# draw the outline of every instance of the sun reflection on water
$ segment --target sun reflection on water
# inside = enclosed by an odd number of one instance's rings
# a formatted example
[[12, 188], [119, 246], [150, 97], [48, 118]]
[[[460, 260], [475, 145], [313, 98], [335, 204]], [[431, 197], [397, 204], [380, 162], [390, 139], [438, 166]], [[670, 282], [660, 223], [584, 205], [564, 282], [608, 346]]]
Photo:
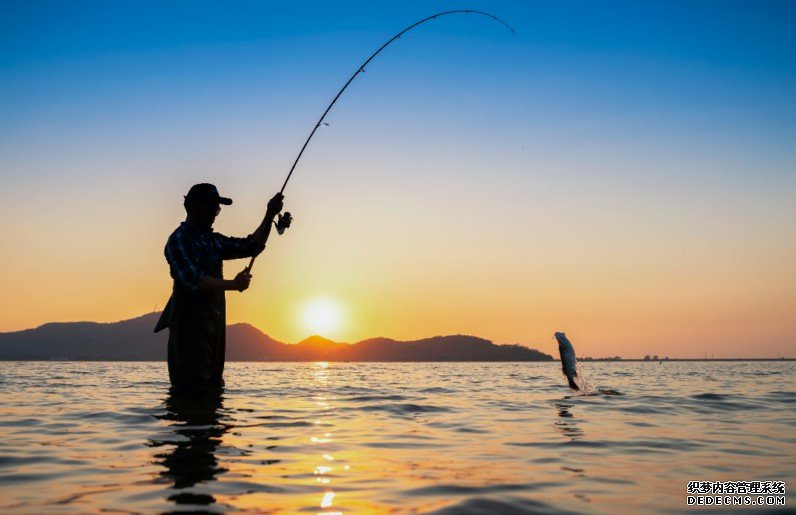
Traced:
[[[325, 431], [321, 434], [311, 436], [310, 441], [313, 445], [320, 446], [324, 452], [320, 453], [323, 462], [315, 465], [314, 473], [317, 484], [323, 485], [324, 489], [319, 507], [325, 511], [319, 511], [317, 515], [342, 515], [343, 511], [326, 511], [325, 509], [333, 507], [335, 495], [331, 485], [332, 473], [335, 469], [333, 465], [334, 459], [330, 453], [333, 449], [334, 441], [331, 432]], [[316, 389], [320, 392], [312, 398], [319, 410], [319, 418], [315, 420], [315, 426], [320, 426], [324, 424], [324, 419], [333, 413], [335, 407], [329, 402], [330, 398], [323, 393], [328, 389], [330, 369], [328, 362], [315, 362], [313, 366], [312, 376]]]

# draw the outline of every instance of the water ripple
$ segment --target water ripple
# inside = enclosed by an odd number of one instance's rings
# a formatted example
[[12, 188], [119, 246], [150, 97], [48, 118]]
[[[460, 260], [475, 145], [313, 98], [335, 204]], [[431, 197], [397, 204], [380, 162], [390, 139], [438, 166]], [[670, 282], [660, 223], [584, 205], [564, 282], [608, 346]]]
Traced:
[[584, 370], [598, 395], [581, 396], [568, 390], [556, 363], [414, 363], [410, 364], [228, 363], [226, 393], [193, 402], [168, 395], [164, 363], [58, 363], [0, 364], [3, 386], [0, 452], [0, 510], [25, 513], [127, 511], [168, 513], [242, 511], [285, 513], [405, 512], [455, 514], [669, 512], [683, 510], [687, 480], [793, 480], [796, 446], [792, 363], [668, 363], [664, 366], [641, 363], [585, 363]]

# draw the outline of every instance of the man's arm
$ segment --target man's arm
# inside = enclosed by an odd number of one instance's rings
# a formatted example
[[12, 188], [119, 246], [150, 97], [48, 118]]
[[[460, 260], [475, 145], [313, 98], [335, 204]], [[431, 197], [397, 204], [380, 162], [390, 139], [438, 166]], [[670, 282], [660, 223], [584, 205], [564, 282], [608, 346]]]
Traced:
[[184, 239], [180, 230], [174, 232], [167, 242], [165, 249], [165, 255], [170, 267], [170, 272], [175, 281], [189, 290], [205, 292], [213, 292], [230, 290], [245, 291], [249, 286], [251, 276], [246, 268], [232, 280], [219, 279], [204, 274], [196, 260], [195, 252], [192, 248], [190, 242]]
[[255, 255], [259, 255], [264, 249], [272, 228], [275, 217], [280, 213], [283, 208], [283, 203], [284, 197], [282, 193], [277, 193], [268, 203], [266, 213], [261, 223], [251, 236], [256, 245]]
[[248, 270], [246, 269], [238, 273], [233, 280], [221, 279], [206, 275], [202, 276], [201, 281], [197, 287], [197, 290], [203, 292], [213, 292], [234, 290], [242, 292], [248, 288], [252, 277]]
[[266, 213], [261, 223], [255, 231], [245, 238], [230, 237], [219, 234], [215, 234], [220, 239], [222, 251], [222, 259], [229, 260], [255, 256], [260, 254], [264, 249], [272, 227], [276, 215], [282, 210], [283, 204], [283, 195], [277, 194], [269, 201]]

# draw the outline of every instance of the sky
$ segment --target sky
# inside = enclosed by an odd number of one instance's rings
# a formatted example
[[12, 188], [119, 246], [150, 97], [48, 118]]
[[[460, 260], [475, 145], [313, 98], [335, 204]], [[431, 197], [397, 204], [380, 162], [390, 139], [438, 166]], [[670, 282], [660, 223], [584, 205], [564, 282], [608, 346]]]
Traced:
[[[789, 2], [375, 2], [0, 2], [0, 214], [3, 220], [0, 331], [20, 330], [51, 321], [117, 321], [162, 308], [172, 287], [162, 245], [184, 217], [182, 197], [193, 183], [211, 182], [235, 201], [216, 219], [216, 231], [241, 236], [253, 231], [322, 110], [358, 65], [394, 33], [433, 12], [462, 8], [486, 10], [513, 25], [516, 35], [486, 17], [453, 14], [419, 26], [382, 52], [348, 88], [310, 144], [284, 195], [295, 222], [284, 236], [274, 236], [255, 267], [249, 291], [228, 293], [228, 322], [249, 322], [280, 341], [295, 342], [315, 332], [306, 310], [331, 304], [340, 323], [323, 326], [327, 337], [352, 342], [375, 336], [412, 339], [444, 334], [469, 334], [555, 353], [554, 331], [566, 331], [580, 355], [638, 357], [648, 354], [675, 357], [796, 357], [796, 237], [796, 4]], [[233, 277], [247, 263], [228, 260], [224, 273]]]

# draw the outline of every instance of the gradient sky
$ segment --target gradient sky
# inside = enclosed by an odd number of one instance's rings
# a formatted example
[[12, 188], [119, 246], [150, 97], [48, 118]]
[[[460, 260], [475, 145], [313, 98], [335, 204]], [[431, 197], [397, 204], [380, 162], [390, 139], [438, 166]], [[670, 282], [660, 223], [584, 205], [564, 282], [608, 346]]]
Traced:
[[[248, 321], [281, 341], [296, 341], [309, 334], [301, 322], [302, 305], [317, 297], [337, 299], [346, 319], [333, 338], [347, 342], [380, 335], [405, 339], [460, 332], [554, 352], [553, 331], [566, 331], [581, 355], [761, 357], [796, 356], [796, 5], [792, 2], [359, 2], [1, 2], [0, 9], [0, 214], [3, 220], [0, 331], [20, 330], [50, 321], [116, 321], [163, 307], [172, 286], [162, 251], [166, 238], [184, 216], [181, 199], [192, 183], [210, 181], [236, 202], [221, 213], [215, 229], [234, 236], [253, 231], [270, 196], [278, 190], [302, 142], [331, 97], [364, 58], [397, 30], [436, 11], [462, 7], [488, 10], [516, 27], [516, 36], [483, 17], [456, 15], [423, 25], [391, 46], [349, 88], [312, 142], [286, 192], [286, 205], [296, 219], [286, 236], [274, 237], [255, 268], [253, 286], [246, 294], [228, 293], [229, 322]], [[242, 260], [225, 264], [229, 277], [245, 266]]]

